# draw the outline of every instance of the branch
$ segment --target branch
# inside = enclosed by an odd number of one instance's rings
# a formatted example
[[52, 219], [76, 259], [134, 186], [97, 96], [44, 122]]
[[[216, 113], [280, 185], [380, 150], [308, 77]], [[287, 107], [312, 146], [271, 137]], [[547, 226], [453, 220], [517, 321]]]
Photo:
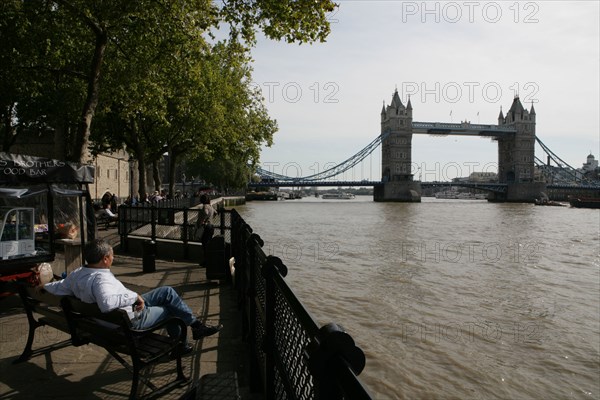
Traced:
[[89, 78], [88, 76], [81, 72], [65, 69], [54, 69], [39, 65], [37, 66], [23, 66], [19, 67], [20, 69], [27, 70], [45, 70], [51, 73], [55, 74], [64, 73], [62, 74], [68, 75], [85, 80]]
[[100, 25], [93, 20], [87, 15], [68, 1], [64, 0], [53, 0], [57, 3], [64, 6], [67, 9], [75, 16], [83, 20], [86, 25], [91, 28], [94, 33], [98, 36], [104, 33], [104, 30], [100, 26]]

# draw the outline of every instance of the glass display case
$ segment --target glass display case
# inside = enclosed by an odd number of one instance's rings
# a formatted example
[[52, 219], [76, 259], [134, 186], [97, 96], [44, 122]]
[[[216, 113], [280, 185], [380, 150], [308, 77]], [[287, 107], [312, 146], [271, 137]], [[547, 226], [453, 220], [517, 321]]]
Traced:
[[0, 259], [5, 259], [32, 256], [36, 254], [34, 223], [34, 208], [20, 208], [0, 207]]

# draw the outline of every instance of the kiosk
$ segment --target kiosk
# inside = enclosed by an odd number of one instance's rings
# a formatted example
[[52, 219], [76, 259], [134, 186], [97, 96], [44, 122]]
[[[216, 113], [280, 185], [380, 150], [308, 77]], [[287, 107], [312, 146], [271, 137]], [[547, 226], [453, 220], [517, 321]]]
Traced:
[[96, 224], [92, 202], [87, 185], [94, 182], [94, 166], [63, 161], [4, 152], [0, 152], [0, 292], [9, 291], [12, 286], [6, 283], [22, 280], [31, 280], [38, 266], [42, 263], [55, 261], [58, 247], [64, 248], [64, 266], [53, 265], [55, 273], [69, 272], [75, 266], [81, 265], [83, 244], [96, 236]]

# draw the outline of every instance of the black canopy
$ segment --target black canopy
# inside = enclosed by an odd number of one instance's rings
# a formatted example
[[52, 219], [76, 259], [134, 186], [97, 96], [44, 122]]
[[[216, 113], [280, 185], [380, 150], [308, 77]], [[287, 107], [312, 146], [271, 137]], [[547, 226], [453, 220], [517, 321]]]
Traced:
[[0, 184], [29, 183], [94, 183], [94, 166], [58, 160], [3, 152], [0, 152]]

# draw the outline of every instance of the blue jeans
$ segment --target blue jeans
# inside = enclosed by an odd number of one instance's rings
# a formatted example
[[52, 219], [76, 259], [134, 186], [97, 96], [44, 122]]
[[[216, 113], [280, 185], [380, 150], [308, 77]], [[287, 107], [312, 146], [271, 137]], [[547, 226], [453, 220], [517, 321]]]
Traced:
[[[171, 317], [177, 317], [183, 320], [187, 327], [197, 320], [189, 306], [185, 303], [174, 289], [169, 286], [162, 286], [141, 295], [145, 302], [145, 306], [138, 318], [132, 320], [132, 326], [136, 329], [147, 329], [153, 327], [158, 323]], [[174, 337], [180, 334], [180, 327], [176, 324], [167, 324], [167, 331], [170, 337]]]

